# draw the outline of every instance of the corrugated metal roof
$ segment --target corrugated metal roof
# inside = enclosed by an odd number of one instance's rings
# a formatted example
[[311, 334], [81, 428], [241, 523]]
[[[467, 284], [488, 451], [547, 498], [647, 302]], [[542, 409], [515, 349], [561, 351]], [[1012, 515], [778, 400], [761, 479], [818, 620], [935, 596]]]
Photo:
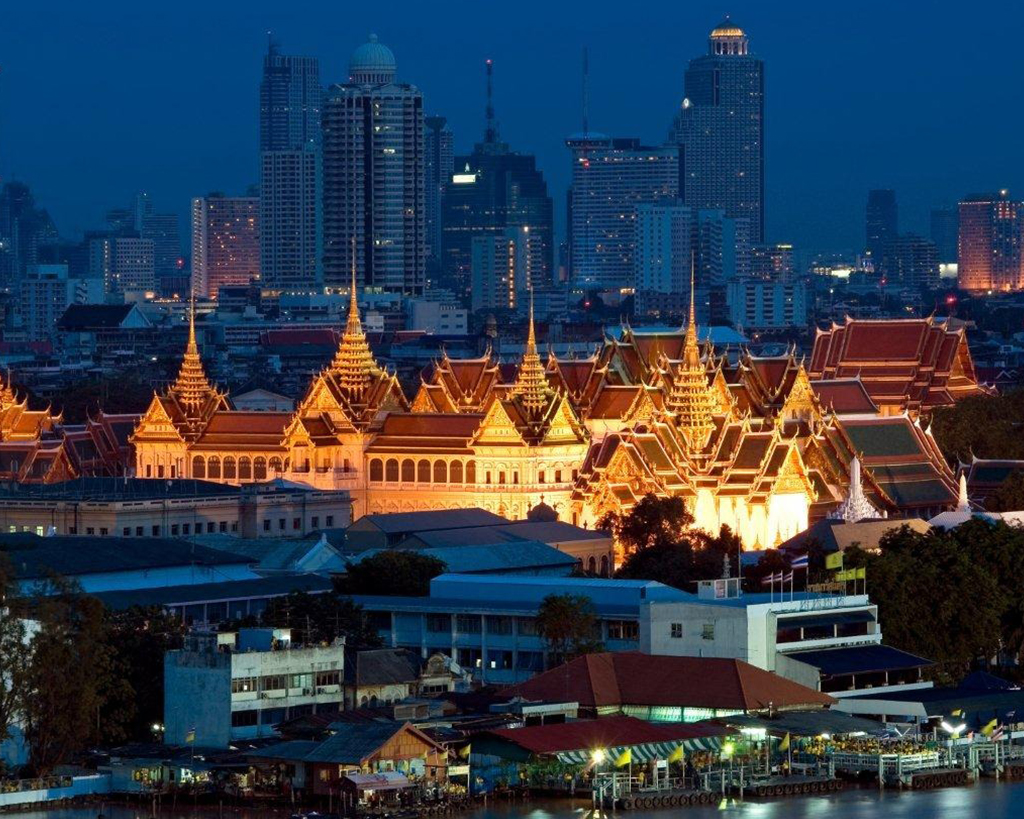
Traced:
[[818, 668], [821, 673], [832, 676], [859, 673], [888, 671], [931, 666], [933, 662], [892, 647], [883, 645], [867, 645], [823, 650], [788, 653], [788, 657]]

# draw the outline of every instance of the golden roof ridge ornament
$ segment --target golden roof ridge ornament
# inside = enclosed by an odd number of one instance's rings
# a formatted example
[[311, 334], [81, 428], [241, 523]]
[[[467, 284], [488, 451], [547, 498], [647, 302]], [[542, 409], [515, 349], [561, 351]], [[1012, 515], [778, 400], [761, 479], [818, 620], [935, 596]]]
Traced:
[[538, 414], [548, 406], [551, 391], [537, 351], [534, 318], [534, 310], [533, 291], [531, 287], [530, 296], [528, 334], [523, 359], [515, 382], [514, 393], [519, 396], [522, 404], [531, 414]]
[[190, 295], [189, 326], [188, 340], [180, 369], [176, 379], [170, 389], [187, 411], [198, 411], [215, 391], [206, 376], [197, 344], [195, 326], [195, 297], [194, 289]]
[[374, 377], [380, 374], [381, 370], [374, 359], [361, 324], [357, 299], [356, 268], [356, 242], [354, 237], [352, 243], [351, 286], [349, 310], [344, 334], [330, 369], [336, 375], [339, 386], [348, 392], [350, 398], [358, 398], [367, 391]]

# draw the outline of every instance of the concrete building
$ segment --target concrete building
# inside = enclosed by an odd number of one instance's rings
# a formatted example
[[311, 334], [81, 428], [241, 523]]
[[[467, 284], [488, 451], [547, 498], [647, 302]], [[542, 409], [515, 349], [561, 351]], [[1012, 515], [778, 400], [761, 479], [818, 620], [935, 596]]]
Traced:
[[569, 207], [570, 274], [575, 285], [589, 289], [634, 287], [634, 261], [636, 208], [641, 204], [676, 200], [680, 195], [680, 151], [674, 146], [654, 148], [642, 146], [638, 139], [615, 139], [599, 134], [587, 133], [570, 136], [566, 143], [572, 153], [572, 170]]
[[749, 275], [753, 278], [771, 281], [790, 277], [795, 273], [792, 244], [779, 243], [777, 244], [753, 244], [750, 248]]
[[876, 189], [869, 191], [865, 219], [865, 247], [868, 254], [874, 262], [876, 272], [884, 272], [884, 255], [887, 245], [898, 237], [898, 209], [895, 191], [888, 189]]
[[1024, 287], [1024, 202], [1011, 200], [1007, 189], [993, 194], [978, 194], [967, 197], [959, 203], [958, 283], [961, 288], [972, 291], [1015, 291]]
[[742, 326], [744, 330], [768, 330], [790, 328], [804, 328], [807, 324], [807, 309], [808, 305], [807, 282], [802, 279], [790, 279], [769, 281], [748, 277], [731, 281], [726, 285], [726, 299], [729, 318], [734, 326]]
[[636, 206], [634, 273], [638, 314], [659, 313], [666, 296], [674, 299], [681, 305], [689, 304], [690, 277], [693, 254], [694, 225], [692, 209], [677, 202], [644, 203]]
[[935, 243], [915, 234], [902, 234], [885, 245], [883, 267], [888, 284], [917, 289], [922, 287], [933, 288], [938, 287], [940, 279], [939, 256]]
[[466, 335], [468, 331], [468, 314], [466, 308], [454, 303], [426, 298], [414, 298], [406, 301], [406, 323], [407, 329], [442, 335]]
[[490, 233], [474, 236], [470, 248], [469, 297], [470, 309], [474, 312], [485, 309], [500, 310], [523, 310], [527, 304], [531, 281], [540, 281], [539, 277], [535, 278], [535, 269], [539, 262], [541, 237], [525, 228], [512, 227], [500, 233]]
[[130, 291], [153, 291], [156, 284], [155, 261], [155, 248], [153, 240], [127, 236], [112, 236], [92, 239], [89, 243], [89, 271], [90, 277], [103, 279], [106, 294], [121, 295]]
[[192, 203], [192, 273], [193, 291], [198, 296], [215, 299], [221, 286], [246, 285], [261, 278], [260, 226], [259, 218], [260, 200], [255, 197], [230, 197], [219, 194], [211, 194], [205, 197], [195, 198]]
[[301, 288], [316, 287], [322, 284], [321, 254], [322, 250], [320, 150], [322, 89], [320, 85], [318, 59], [311, 57], [281, 55], [272, 40], [264, 58], [260, 95], [259, 147], [260, 153], [260, 236], [262, 279], [266, 286], [274, 288]]
[[158, 284], [161, 279], [176, 276], [179, 272], [179, 264], [182, 249], [178, 215], [174, 213], [160, 214], [148, 210], [139, 216], [139, 238], [152, 241], [154, 250], [154, 271]]
[[425, 161], [425, 213], [426, 251], [427, 259], [434, 268], [438, 268], [442, 239], [442, 204], [444, 193], [451, 179], [454, 167], [454, 137], [445, 117], [428, 115], [425, 119], [424, 141]]
[[199, 747], [226, 748], [232, 741], [273, 736], [275, 725], [291, 717], [322, 711], [333, 712], [341, 708], [344, 670], [344, 643], [342, 639], [329, 646], [305, 647], [293, 646], [289, 629], [252, 628], [233, 633], [195, 633], [187, 637], [186, 649], [167, 652], [164, 659], [164, 741], [173, 745], [193, 744]]
[[[346, 493], [270, 483], [240, 487], [219, 483], [191, 480], [149, 480], [138, 478], [102, 478], [96, 477], [51, 484], [24, 485], [0, 491], [0, 531], [136, 538], [190, 537], [203, 534], [223, 533], [243, 538], [302, 538], [319, 529], [347, 525], [351, 520], [351, 502]], [[159, 477], [173, 477], [168, 472]]]
[[700, 582], [697, 595], [687, 595], [681, 600], [653, 600], [640, 604], [640, 649], [648, 654], [739, 659], [840, 699], [866, 690], [899, 691], [931, 686], [920, 674], [931, 662], [883, 644], [877, 609], [866, 594], [848, 594], [840, 583], [832, 591], [820, 593], [792, 592], [782, 586], [768, 593], [743, 594], [736, 578]]
[[696, 209], [721, 209], [730, 218], [743, 218], [749, 221], [752, 242], [764, 241], [765, 157], [765, 86], [763, 62], [750, 53], [746, 32], [727, 17], [710, 34], [707, 54], [691, 60], [685, 74], [685, 95], [672, 129], [671, 141], [679, 146], [683, 171], [680, 189], [684, 203]]
[[959, 213], [957, 207], [946, 207], [942, 208], [932, 209], [930, 216], [930, 238], [937, 248], [940, 264], [956, 264], [958, 256]]
[[69, 278], [67, 265], [29, 265], [20, 288], [20, 312], [24, 330], [29, 340], [41, 340], [52, 339], [56, 333], [58, 321], [70, 304], [86, 304], [102, 301], [104, 293], [104, 284], [101, 279]]
[[329, 287], [345, 287], [350, 283], [353, 260], [361, 284], [412, 295], [421, 293], [424, 285], [426, 245], [423, 101], [421, 92], [412, 85], [396, 83], [396, 58], [373, 34], [368, 41], [353, 52], [349, 64], [349, 81], [329, 88], [323, 112], [323, 190], [324, 282]]

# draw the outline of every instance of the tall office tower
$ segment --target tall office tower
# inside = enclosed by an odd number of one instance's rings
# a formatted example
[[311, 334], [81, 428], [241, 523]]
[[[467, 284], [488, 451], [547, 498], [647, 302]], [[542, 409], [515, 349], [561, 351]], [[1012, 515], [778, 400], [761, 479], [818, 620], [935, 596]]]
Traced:
[[933, 209], [930, 216], [930, 236], [937, 248], [940, 264], [956, 263], [958, 255], [959, 214], [957, 208], [953, 207]]
[[616, 139], [586, 131], [569, 137], [566, 143], [572, 153], [572, 170], [569, 205], [570, 275], [575, 285], [590, 289], [634, 287], [635, 209], [641, 204], [677, 200], [680, 192], [680, 152], [676, 146], [654, 148], [641, 146], [637, 138]]
[[438, 116], [425, 117], [424, 145], [425, 157], [425, 204], [426, 250], [428, 265], [436, 269], [439, 265], [441, 250], [441, 209], [444, 190], [450, 181], [454, 166], [454, 140], [452, 130], [448, 127], [446, 118]]
[[749, 221], [752, 241], [762, 242], [764, 237], [765, 147], [765, 85], [763, 61], [750, 54], [746, 33], [727, 17], [710, 33], [708, 54], [691, 60], [685, 73], [683, 102], [674, 123], [670, 140], [680, 146], [684, 171], [682, 199], [695, 209], [723, 210], [728, 218], [744, 218]]
[[471, 242], [470, 281], [470, 306], [473, 311], [488, 309], [523, 310], [528, 303], [530, 287], [537, 287], [533, 269], [542, 255], [541, 248], [544, 240], [527, 226], [509, 227], [500, 235], [492, 232], [477, 234]]
[[280, 55], [272, 39], [263, 62], [263, 74], [260, 86], [259, 146], [260, 154], [260, 219], [262, 282], [268, 287], [286, 289], [322, 286], [322, 249], [320, 153], [322, 89], [320, 85], [318, 59], [310, 57]]
[[884, 253], [886, 277], [889, 284], [898, 284], [906, 288], [937, 287], [939, 283], [939, 257], [935, 243], [916, 234], [905, 234], [896, 237], [887, 244]]
[[724, 210], [701, 210], [695, 215], [696, 287], [710, 290], [723, 288], [729, 281], [739, 278], [747, 278], [750, 271], [750, 225], [747, 219], [734, 219], [726, 216]]
[[768, 281], [787, 279], [794, 274], [793, 249], [792, 244], [761, 244], [750, 246], [750, 277], [757, 280]]
[[1024, 202], [1010, 200], [1008, 191], [1004, 189], [995, 194], [980, 194], [967, 197], [959, 203], [958, 280], [960, 288], [973, 291], [1012, 291], [1024, 288]]
[[221, 194], [211, 194], [206, 197], [192, 199], [192, 284], [195, 295], [216, 299], [220, 286], [243, 285], [260, 280], [261, 261], [259, 214], [261, 201], [255, 197], [228, 197]]
[[46, 210], [37, 207], [29, 187], [22, 182], [7, 182], [0, 191], [0, 287], [15, 287], [30, 266], [39, 262], [41, 247], [57, 240], [56, 227]]
[[634, 270], [636, 293], [634, 310], [639, 315], [683, 314], [689, 303], [690, 280], [694, 226], [692, 209], [677, 202], [639, 204], [636, 208]]
[[107, 236], [89, 238], [89, 277], [103, 280], [106, 294], [122, 295], [130, 291], [155, 291], [156, 284], [153, 241], [135, 236]]
[[866, 231], [865, 249], [875, 264], [875, 272], [884, 273], [884, 254], [886, 246], [898, 237], [898, 211], [895, 191], [888, 189], [869, 190], [867, 202], [865, 223]]
[[349, 81], [330, 88], [323, 112], [323, 269], [326, 286], [347, 288], [350, 277], [354, 239], [356, 270], [363, 285], [409, 294], [421, 294], [424, 285], [425, 263], [425, 168], [422, 93], [412, 85], [396, 83], [396, 63], [393, 53], [373, 36], [353, 52], [349, 66]]
[[472, 240], [479, 236], [503, 236], [509, 228], [529, 228], [532, 251], [538, 255], [531, 267], [532, 286], [542, 287], [551, 282], [553, 273], [553, 207], [543, 175], [537, 168], [535, 156], [512, 151], [501, 139], [494, 114], [492, 88], [493, 64], [489, 59], [486, 63], [487, 97], [486, 122], [483, 140], [475, 145], [472, 154], [455, 158], [455, 171], [445, 192], [442, 204], [442, 235], [444, 284], [465, 298], [469, 290]]
[[179, 260], [181, 256], [181, 241], [178, 215], [173, 213], [157, 213], [152, 212], [142, 215], [139, 233], [140, 238], [152, 240], [154, 249], [154, 269], [157, 280], [177, 275]]

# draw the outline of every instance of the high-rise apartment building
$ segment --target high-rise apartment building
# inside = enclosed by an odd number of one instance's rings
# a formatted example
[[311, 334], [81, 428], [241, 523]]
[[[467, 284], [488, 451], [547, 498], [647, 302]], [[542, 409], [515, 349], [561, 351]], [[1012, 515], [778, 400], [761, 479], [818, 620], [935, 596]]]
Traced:
[[959, 215], [957, 207], [944, 208], [932, 209], [930, 216], [930, 238], [936, 245], [940, 264], [957, 263], [958, 252]]
[[173, 213], [146, 213], [140, 219], [139, 238], [151, 240], [154, 248], [154, 269], [157, 280], [177, 275], [181, 256], [181, 241], [178, 215]]
[[487, 90], [486, 124], [483, 140], [475, 145], [472, 154], [455, 158], [455, 172], [451, 177], [442, 201], [442, 239], [444, 284], [465, 299], [470, 285], [471, 250], [473, 239], [482, 236], [504, 237], [509, 229], [528, 228], [531, 249], [536, 255], [531, 264], [532, 286], [542, 287], [551, 282], [553, 271], [553, 207], [543, 175], [537, 168], [534, 156], [512, 151], [500, 137], [492, 103], [493, 62], [487, 60]]
[[322, 285], [322, 249], [320, 152], [322, 89], [320, 84], [318, 59], [310, 57], [280, 55], [272, 40], [263, 61], [263, 73], [260, 89], [259, 144], [260, 154], [260, 220], [262, 281], [268, 287], [284, 289], [308, 288]]
[[692, 59], [685, 73], [683, 102], [673, 125], [670, 141], [679, 145], [683, 170], [681, 197], [691, 208], [722, 210], [728, 218], [748, 219], [752, 242], [762, 242], [764, 238], [765, 142], [765, 82], [763, 61], [750, 53], [747, 34], [727, 17], [710, 32], [708, 54]]
[[960, 288], [973, 291], [1014, 291], [1024, 288], [1024, 202], [1012, 200], [1005, 189], [993, 194], [980, 194], [967, 197], [959, 203], [959, 235], [958, 280]]
[[114, 295], [122, 295], [131, 291], [155, 291], [156, 285], [154, 244], [152, 240], [133, 236], [101, 236], [89, 238], [89, 276], [104, 281], [104, 292]]
[[907, 288], [938, 287], [940, 274], [938, 253], [935, 243], [916, 234], [902, 234], [888, 243], [884, 251], [884, 266], [887, 283], [900, 285]]
[[642, 204], [677, 200], [680, 190], [680, 155], [677, 146], [643, 147], [636, 138], [617, 139], [590, 132], [571, 136], [566, 140], [573, 158], [569, 206], [570, 277], [577, 286], [592, 289], [634, 287], [634, 257], [636, 208]]
[[874, 263], [876, 272], [884, 273], [884, 257], [886, 246], [898, 237], [898, 211], [895, 191], [890, 189], [869, 190], [865, 215], [865, 248]]
[[212, 194], [192, 200], [192, 282], [195, 295], [216, 299], [220, 286], [243, 285], [260, 280], [261, 263], [260, 230], [260, 199], [255, 197], [228, 197], [221, 194]]
[[437, 116], [425, 117], [424, 145], [426, 251], [428, 262], [432, 268], [438, 268], [441, 251], [441, 233], [442, 227], [441, 210], [444, 191], [450, 181], [454, 166], [454, 137], [445, 117]]
[[412, 85], [396, 83], [396, 63], [393, 53], [372, 34], [368, 42], [356, 49], [350, 60], [348, 82], [331, 87], [323, 111], [323, 267], [325, 284], [330, 287], [348, 287], [354, 249], [357, 275], [364, 285], [407, 294], [421, 294], [424, 285], [426, 243], [423, 102], [421, 92]]
[[469, 304], [474, 312], [482, 309], [523, 310], [528, 301], [531, 282], [535, 280], [533, 268], [542, 254], [539, 247], [543, 240], [528, 227], [507, 227], [503, 234], [482, 233], [473, 237], [471, 244], [470, 279], [471, 283]]
[[676, 202], [642, 203], [636, 207], [634, 265], [637, 312], [643, 314], [659, 311], [666, 299], [672, 300], [676, 312], [689, 303], [690, 277], [693, 254], [694, 225], [692, 209]]
[[45, 340], [53, 337], [57, 321], [70, 304], [97, 303], [103, 300], [102, 280], [96, 279], [69, 277], [68, 266], [63, 264], [42, 264], [29, 266], [19, 291], [19, 309], [25, 334], [31, 340]]

